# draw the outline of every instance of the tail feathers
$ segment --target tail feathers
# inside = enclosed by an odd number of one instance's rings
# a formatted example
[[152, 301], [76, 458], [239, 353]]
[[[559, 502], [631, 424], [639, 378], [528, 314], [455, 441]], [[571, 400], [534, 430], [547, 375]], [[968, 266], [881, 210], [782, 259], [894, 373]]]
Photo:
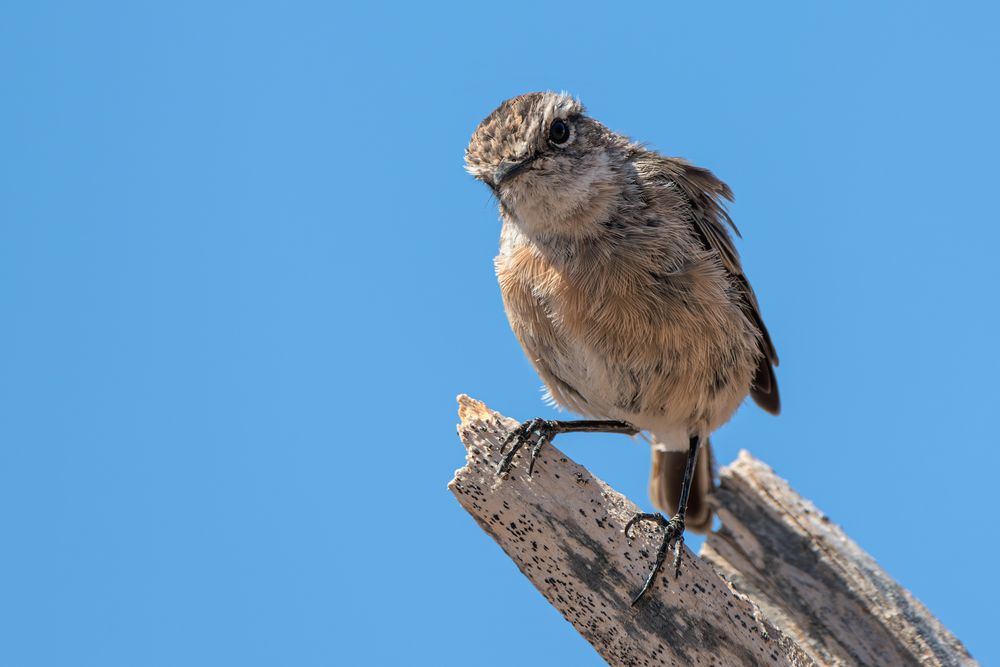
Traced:
[[758, 406], [774, 416], [780, 414], [780, 400], [777, 381], [771, 361], [765, 356], [761, 356], [753, 381], [750, 391], [751, 396]]
[[[649, 488], [652, 504], [669, 516], [676, 515], [688, 452], [658, 449], [655, 441], [652, 450], [652, 465]], [[713, 460], [710, 441], [706, 440], [699, 449], [698, 461], [696, 465], [685, 518], [686, 529], [699, 533], [706, 533], [711, 530], [713, 514], [707, 498], [713, 487]]]

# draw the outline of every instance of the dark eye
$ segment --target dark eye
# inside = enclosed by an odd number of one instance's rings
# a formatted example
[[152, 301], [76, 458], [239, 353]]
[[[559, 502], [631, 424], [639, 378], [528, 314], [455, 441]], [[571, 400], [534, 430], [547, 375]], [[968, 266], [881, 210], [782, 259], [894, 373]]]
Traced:
[[552, 143], [557, 145], [565, 143], [570, 138], [570, 128], [564, 120], [560, 119], [556, 119], [551, 123], [549, 131], [549, 139]]

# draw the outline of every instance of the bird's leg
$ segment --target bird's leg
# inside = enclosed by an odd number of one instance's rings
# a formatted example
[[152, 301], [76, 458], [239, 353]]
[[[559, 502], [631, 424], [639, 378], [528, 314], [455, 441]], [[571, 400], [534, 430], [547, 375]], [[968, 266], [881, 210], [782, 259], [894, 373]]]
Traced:
[[[522, 423], [511, 432], [500, 448], [500, 453], [504, 455], [497, 469], [497, 475], [506, 476], [512, 466], [515, 454], [526, 444], [534, 440], [527, 475], [532, 475], [534, 464], [544, 443], [550, 442], [557, 434], [571, 432], [603, 432], [636, 435], [640, 430], [626, 422], [615, 420], [580, 420], [570, 421], [535, 418]], [[509, 445], [511, 449], [504, 453]]]
[[677, 578], [680, 574], [681, 553], [684, 541], [685, 515], [700, 445], [700, 437], [694, 434], [689, 441], [689, 447], [681, 489], [677, 513], [668, 521], [660, 513], [639, 513], [626, 524], [624, 532], [627, 538], [631, 539], [630, 531], [634, 524], [641, 521], [653, 521], [665, 530], [652, 568], [643, 586], [632, 602], [632, 606], [638, 603], [650, 588], [665, 559], [666, 555], [672, 544], [674, 553], [673, 566]]

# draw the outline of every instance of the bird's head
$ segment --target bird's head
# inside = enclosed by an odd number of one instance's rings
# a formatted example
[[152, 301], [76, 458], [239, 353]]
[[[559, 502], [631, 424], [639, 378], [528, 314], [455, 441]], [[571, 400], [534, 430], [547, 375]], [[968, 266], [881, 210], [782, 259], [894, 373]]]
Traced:
[[473, 176], [487, 184], [498, 198], [502, 211], [528, 233], [564, 236], [586, 236], [599, 232], [595, 225], [605, 217], [622, 190], [625, 139], [611, 132], [598, 122], [586, 116], [584, 106], [570, 95], [546, 92], [525, 94], [505, 101], [478, 125], [465, 152], [466, 169]]

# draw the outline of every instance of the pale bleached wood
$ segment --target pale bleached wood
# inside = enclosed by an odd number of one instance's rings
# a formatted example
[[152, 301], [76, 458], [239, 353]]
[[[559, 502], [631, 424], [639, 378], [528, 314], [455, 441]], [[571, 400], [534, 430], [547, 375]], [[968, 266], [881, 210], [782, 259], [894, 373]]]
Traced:
[[720, 485], [713, 498], [723, 527], [708, 537], [701, 555], [758, 604], [761, 609], [821, 665], [888, 665], [963, 666], [976, 664], [964, 647], [923, 605], [893, 580], [876, 562], [811, 503], [800, 496], [769, 467], [744, 451], [734, 463], [720, 472]]
[[657, 532], [640, 528], [633, 544], [623, 534], [624, 525], [639, 509], [550, 444], [545, 446], [531, 478], [526, 476], [526, 459], [519, 458], [508, 479], [499, 479], [495, 473], [500, 445], [517, 422], [497, 414], [478, 401], [460, 395], [460, 436], [467, 450], [467, 461], [448, 486], [475, 520], [499, 544], [535, 586], [611, 665], [798, 666], [814, 663], [795, 643], [769, 622], [747, 597], [737, 592], [706, 563], [686, 549], [679, 580], [671, 572], [659, 578], [645, 599], [633, 608], [629, 604], [647, 574], [658, 545]]
[[[545, 446], [532, 478], [528, 478], [521, 458], [507, 480], [496, 477], [499, 444], [517, 424], [467, 396], [460, 396], [460, 436], [467, 450], [467, 462], [448, 486], [463, 506], [498, 543], [539, 590], [611, 665], [977, 665], [959, 641], [921, 604], [889, 576], [833, 523], [764, 464], [745, 452], [720, 473], [720, 486], [712, 497], [723, 525], [705, 541], [701, 559], [686, 551], [679, 580], [669, 570], [635, 609], [628, 604], [647, 572], [657, 545], [656, 532], [640, 530], [634, 544], [625, 539], [622, 528], [638, 508], [550, 444]], [[743, 592], [738, 592], [712, 566]]]

